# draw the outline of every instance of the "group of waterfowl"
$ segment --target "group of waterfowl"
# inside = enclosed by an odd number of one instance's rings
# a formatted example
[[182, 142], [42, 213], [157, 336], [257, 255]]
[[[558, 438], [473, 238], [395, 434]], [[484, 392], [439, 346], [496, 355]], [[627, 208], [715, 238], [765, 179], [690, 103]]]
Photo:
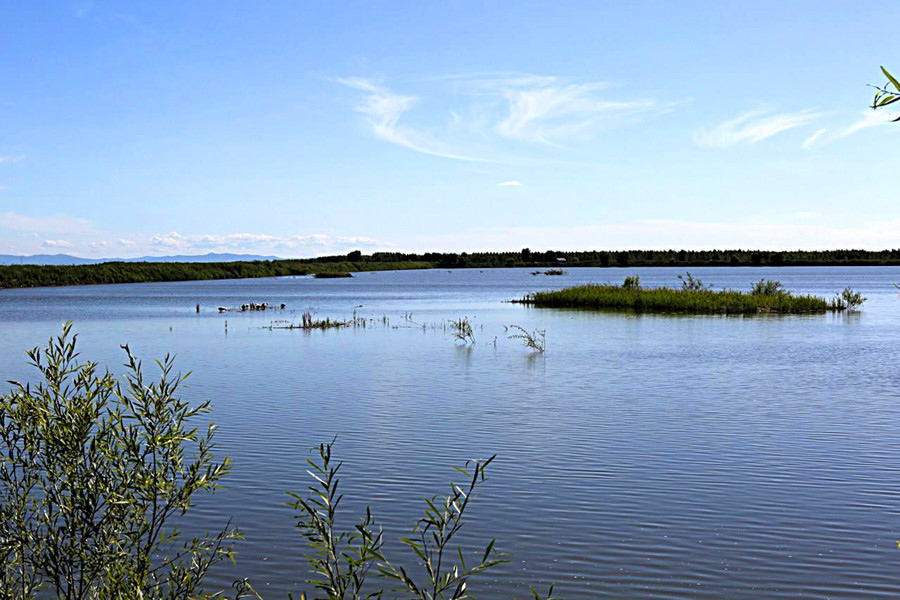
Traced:
[[[251, 311], [260, 311], [271, 310], [280, 308], [282, 310], [286, 309], [286, 304], [281, 302], [280, 306], [270, 305], [265, 302], [261, 303], [250, 303], [242, 304], [240, 308], [218, 307], [218, 312], [222, 313], [232, 311], [238, 311], [242, 312]], [[199, 312], [199, 304], [198, 308], [197, 312]]]

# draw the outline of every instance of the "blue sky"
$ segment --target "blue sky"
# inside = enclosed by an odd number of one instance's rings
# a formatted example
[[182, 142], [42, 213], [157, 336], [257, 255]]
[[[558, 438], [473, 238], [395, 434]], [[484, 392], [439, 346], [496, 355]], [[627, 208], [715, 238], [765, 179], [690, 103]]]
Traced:
[[867, 109], [882, 64], [900, 72], [900, 54], [885, 36], [900, 20], [900, 4], [835, 2], [266, 2], [97, 2], [40, 2], [0, 3], [0, 254], [67, 253], [93, 257], [236, 252], [304, 256], [360, 250], [453, 250], [755, 247], [768, 248], [900, 247], [900, 205], [894, 192], [900, 159], [900, 126]]

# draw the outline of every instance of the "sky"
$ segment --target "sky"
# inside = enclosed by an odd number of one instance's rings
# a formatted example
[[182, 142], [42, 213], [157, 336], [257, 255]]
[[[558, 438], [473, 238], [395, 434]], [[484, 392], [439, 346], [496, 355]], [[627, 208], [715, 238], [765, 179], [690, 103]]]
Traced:
[[231, 252], [295, 257], [363, 251], [439, 251], [712, 248], [807, 249], [900, 247], [900, 204], [896, 190], [900, 161], [900, 124], [868, 108], [883, 65], [900, 73], [900, 54], [887, 35], [900, 20], [900, 3], [723, 1], [535, 2], [126, 2], [0, 2], [0, 254], [66, 253], [93, 258]]

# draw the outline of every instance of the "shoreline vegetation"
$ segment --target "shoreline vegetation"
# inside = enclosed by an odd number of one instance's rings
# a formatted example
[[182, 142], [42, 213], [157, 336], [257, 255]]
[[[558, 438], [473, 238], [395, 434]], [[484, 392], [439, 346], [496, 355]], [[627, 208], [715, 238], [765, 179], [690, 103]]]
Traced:
[[379, 252], [367, 256], [356, 250], [347, 254], [306, 259], [256, 261], [192, 263], [184, 262], [111, 262], [82, 265], [0, 265], [0, 289], [6, 288], [233, 279], [288, 276], [345, 277], [351, 273], [390, 270], [473, 268], [550, 268], [555, 275], [563, 267], [666, 267], [687, 268], [707, 266], [721, 267], [768, 266], [900, 266], [900, 249], [878, 251], [850, 250], [772, 252], [745, 250], [706, 250], [702, 251], [670, 250], [589, 251], [567, 252], [549, 250], [541, 252], [526, 248], [517, 252], [407, 253]]
[[294, 276], [313, 276], [317, 278], [337, 278], [352, 277], [351, 272], [424, 269], [433, 267], [430, 263], [406, 261], [371, 263], [349, 262], [318, 263], [301, 260], [264, 261], [213, 263], [182, 263], [116, 262], [71, 266], [43, 265], [22, 265], [0, 266], [0, 288], [53, 287], [58, 286], [212, 280]]
[[706, 287], [688, 273], [680, 289], [666, 287], [652, 288], [641, 287], [639, 276], [627, 276], [622, 285], [602, 284], [579, 285], [558, 290], [535, 292], [512, 302], [543, 308], [572, 308], [606, 310], [631, 310], [639, 312], [703, 314], [816, 314], [828, 312], [854, 311], [865, 302], [865, 298], [848, 287], [830, 301], [815, 295], [795, 295], [783, 289], [780, 282], [763, 279], [753, 285], [750, 291], [730, 290], [714, 290]]
[[318, 272], [314, 274], [314, 278], [328, 279], [331, 278], [348, 278], [353, 277], [352, 273], [348, 272], [334, 272], [326, 271], [324, 272]]

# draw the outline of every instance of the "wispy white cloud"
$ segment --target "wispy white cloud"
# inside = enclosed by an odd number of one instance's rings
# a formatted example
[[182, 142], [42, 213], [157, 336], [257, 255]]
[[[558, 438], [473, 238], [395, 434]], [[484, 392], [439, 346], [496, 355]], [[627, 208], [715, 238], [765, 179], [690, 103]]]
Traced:
[[807, 150], [811, 149], [821, 137], [827, 130], [826, 128], [820, 129], [810, 136], [803, 142], [802, 147]]
[[701, 130], [694, 133], [693, 140], [698, 146], [708, 148], [724, 148], [742, 144], [754, 144], [783, 132], [808, 124], [819, 118], [822, 114], [808, 110], [791, 113], [772, 114], [767, 110], [752, 110], [736, 118], [725, 122], [710, 130]]
[[64, 249], [80, 256], [99, 258], [119, 257], [126, 258], [148, 255], [185, 254], [202, 254], [210, 252], [226, 252], [288, 256], [313, 256], [344, 253], [357, 249], [372, 251], [393, 248], [392, 243], [371, 237], [359, 236], [317, 234], [278, 235], [240, 232], [219, 234], [185, 234], [175, 231], [152, 234], [117, 231], [113, 232], [97, 226], [87, 219], [64, 215], [48, 216], [32, 216], [3, 211], [0, 215], [0, 253], [34, 254], [48, 248]]
[[[422, 95], [399, 94], [382, 83], [363, 78], [341, 78], [337, 82], [365, 93], [363, 100], [356, 108], [378, 138], [422, 153], [448, 158], [486, 162], [505, 162], [489, 156], [498, 154], [498, 145], [505, 143], [504, 152], [510, 151], [509, 142], [534, 142], [559, 147], [571, 142], [587, 141], [601, 129], [635, 122], [648, 116], [670, 112], [676, 104], [663, 104], [651, 99], [610, 99], [612, 85], [605, 82], [579, 82], [558, 77], [510, 73], [475, 73], [399, 80], [399, 84], [416, 87]], [[418, 111], [426, 96], [429, 104]], [[459, 148], [474, 148], [478, 151], [460, 151]], [[414, 121], [407, 115], [414, 114], [419, 118]]]
[[898, 114], [879, 110], [866, 110], [861, 113], [861, 118], [841, 131], [838, 135], [839, 138], [843, 138], [868, 128], [881, 126], [890, 123], [892, 119], [896, 119]]
[[350, 87], [367, 93], [363, 102], [356, 107], [357, 111], [365, 115], [368, 123], [377, 137], [385, 141], [405, 147], [418, 152], [435, 156], [467, 161], [483, 161], [477, 158], [454, 153], [440, 149], [435, 142], [426, 135], [410, 127], [399, 125], [399, 119], [419, 100], [417, 97], [398, 94], [367, 79], [359, 78], [340, 78], [339, 82]]
[[522, 187], [523, 185], [522, 183], [516, 180], [512, 180], [514, 181], [510, 181], [502, 182], [497, 184], [497, 187]]
[[82, 1], [76, 2], [71, 7], [72, 11], [77, 18], [83, 18], [89, 15], [93, 11], [95, 7], [95, 3], [91, 0]]
[[43, 241], [43, 246], [49, 248], [57, 249], [64, 248], [73, 248], [74, 246], [71, 242], [61, 239], [48, 239]]
[[499, 81], [494, 83], [501, 91], [508, 104], [508, 116], [494, 127], [500, 135], [508, 138], [553, 144], [558, 144], [566, 139], [582, 135], [605, 123], [620, 122], [625, 118], [657, 109], [656, 103], [650, 100], [628, 101], [610, 101], [597, 97], [597, 92], [610, 88], [609, 83], [563, 84], [552, 78], [520, 78]]
[[148, 241], [152, 247], [158, 250], [176, 250], [180, 252], [203, 251], [240, 251], [265, 252], [339, 249], [351, 246], [363, 248], [387, 247], [391, 245], [376, 239], [367, 237], [333, 236], [318, 234], [283, 236], [247, 233], [182, 235], [177, 232], [154, 234]]

